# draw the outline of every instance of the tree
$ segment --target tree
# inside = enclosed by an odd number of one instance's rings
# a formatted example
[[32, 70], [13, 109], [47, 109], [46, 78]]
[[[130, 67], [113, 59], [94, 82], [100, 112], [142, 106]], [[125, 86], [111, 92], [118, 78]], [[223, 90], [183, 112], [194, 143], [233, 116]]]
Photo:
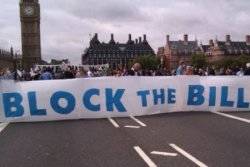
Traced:
[[137, 63], [141, 64], [142, 68], [143, 69], [154, 70], [158, 68], [160, 64], [160, 59], [153, 55], [147, 55], [145, 56], [140, 56], [134, 59], [133, 64]]
[[208, 62], [206, 56], [203, 54], [197, 54], [193, 55], [191, 60], [192, 66], [194, 66], [196, 68], [203, 68], [207, 66], [208, 64]]
[[245, 67], [246, 64], [250, 62], [250, 56], [240, 55], [242, 56], [232, 57], [227, 57], [220, 60], [216, 61], [212, 63], [216, 68], [232, 68], [241, 67]]

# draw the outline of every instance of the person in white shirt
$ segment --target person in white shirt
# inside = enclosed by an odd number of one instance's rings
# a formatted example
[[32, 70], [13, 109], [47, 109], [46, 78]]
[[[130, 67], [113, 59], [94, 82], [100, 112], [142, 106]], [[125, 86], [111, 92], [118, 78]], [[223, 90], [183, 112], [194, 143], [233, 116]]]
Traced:
[[93, 74], [91, 70], [89, 69], [87, 73], [87, 75], [89, 78], [93, 77]]
[[244, 72], [243, 68], [239, 68], [241, 69], [235, 74], [238, 76], [244, 76]]

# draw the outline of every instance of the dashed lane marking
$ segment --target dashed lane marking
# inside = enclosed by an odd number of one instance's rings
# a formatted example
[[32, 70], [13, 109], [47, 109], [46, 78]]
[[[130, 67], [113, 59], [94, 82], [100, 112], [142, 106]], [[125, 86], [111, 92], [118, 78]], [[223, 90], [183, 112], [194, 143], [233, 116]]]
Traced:
[[202, 162], [200, 161], [196, 158], [179, 147], [177, 145], [173, 144], [169, 144], [171, 147], [184, 156], [193, 162], [200, 167], [207, 167], [207, 165], [206, 165]]
[[139, 146], [134, 146], [134, 149], [146, 163], [149, 167], [157, 167], [157, 166], [146, 154]]
[[127, 128], [138, 129], [141, 127], [139, 126], [132, 126], [128, 125], [123, 127]]
[[174, 157], [178, 155], [177, 153], [161, 152], [157, 151], [152, 151], [151, 154], [165, 156], [170, 156]]
[[119, 128], [120, 127], [118, 123], [113, 119], [112, 118], [108, 118], [109, 122], [116, 128]]
[[140, 126], [145, 127], [146, 127], [146, 124], [141, 121], [133, 116], [130, 116], [131, 120], [132, 119], [140, 125]]
[[235, 116], [228, 114], [223, 113], [214, 111], [210, 112], [221, 116], [222, 116], [233, 119], [243, 122], [248, 123], [250, 123], [250, 120], [248, 119], [243, 118]]

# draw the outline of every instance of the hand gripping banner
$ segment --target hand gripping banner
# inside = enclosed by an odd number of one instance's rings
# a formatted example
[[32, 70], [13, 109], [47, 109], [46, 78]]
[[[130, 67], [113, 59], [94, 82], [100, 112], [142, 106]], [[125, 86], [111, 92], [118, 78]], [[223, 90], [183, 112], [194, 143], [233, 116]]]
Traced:
[[92, 118], [123, 117], [149, 115], [162, 113], [196, 111], [249, 111], [250, 95], [250, 77], [223, 76], [213, 77], [183, 76], [175, 76], [171, 77], [108, 77], [85, 79], [59, 80], [19, 82], [0, 80], [0, 122], [21, 122], [44, 121]]

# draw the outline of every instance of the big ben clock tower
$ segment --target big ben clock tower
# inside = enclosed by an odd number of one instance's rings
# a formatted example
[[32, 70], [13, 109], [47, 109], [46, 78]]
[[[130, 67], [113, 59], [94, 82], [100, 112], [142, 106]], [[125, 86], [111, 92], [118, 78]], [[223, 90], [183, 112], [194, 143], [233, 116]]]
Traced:
[[20, 0], [20, 14], [21, 26], [22, 46], [22, 56], [23, 54], [22, 62], [24, 69], [29, 70], [34, 64], [38, 64], [41, 63], [41, 51], [40, 30], [40, 5], [38, 1], [39, 0]]

